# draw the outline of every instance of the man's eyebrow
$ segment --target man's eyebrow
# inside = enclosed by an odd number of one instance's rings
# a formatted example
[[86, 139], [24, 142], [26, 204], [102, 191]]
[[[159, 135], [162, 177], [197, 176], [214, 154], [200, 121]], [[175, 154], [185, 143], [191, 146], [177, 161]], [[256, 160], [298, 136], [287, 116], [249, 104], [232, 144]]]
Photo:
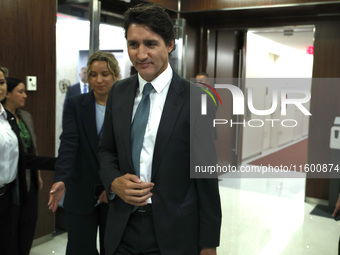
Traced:
[[158, 40], [151, 39], [147, 39], [142, 42], [146, 42], [150, 43], [150, 42], [154, 43], [158, 43]]

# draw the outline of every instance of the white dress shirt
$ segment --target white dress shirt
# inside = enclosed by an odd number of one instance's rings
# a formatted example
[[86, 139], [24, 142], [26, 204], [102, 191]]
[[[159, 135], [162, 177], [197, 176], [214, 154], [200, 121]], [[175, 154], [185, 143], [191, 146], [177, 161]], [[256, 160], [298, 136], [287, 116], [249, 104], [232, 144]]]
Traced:
[[[155, 142], [157, 133], [165, 102], [166, 98], [172, 78], [173, 72], [169, 63], [166, 70], [157, 77], [157, 78], [150, 82], [154, 88], [150, 94], [150, 111], [148, 121], [146, 128], [141, 152], [140, 161], [140, 179], [145, 182], [151, 182], [152, 165]], [[139, 85], [139, 89], [137, 89], [137, 94], [134, 103], [132, 121], [138, 106], [142, 98], [142, 92], [144, 87], [147, 82], [138, 74]], [[151, 197], [147, 202], [151, 203]]]
[[89, 92], [89, 88], [87, 83], [83, 83], [82, 81], [78, 82], [80, 83], [80, 86], [81, 94], [84, 94], [85, 93], [84, 89], [84, 85], [85, 85], [87, 89], [86, 92], [87, 94]]
[[0, 187], [10, 183], [16, 178], [18, 169], [18, 162], [19, 154], [18, 141], [16, 136], [10, 125], [7, 120], [7, 114], [0, 102]]

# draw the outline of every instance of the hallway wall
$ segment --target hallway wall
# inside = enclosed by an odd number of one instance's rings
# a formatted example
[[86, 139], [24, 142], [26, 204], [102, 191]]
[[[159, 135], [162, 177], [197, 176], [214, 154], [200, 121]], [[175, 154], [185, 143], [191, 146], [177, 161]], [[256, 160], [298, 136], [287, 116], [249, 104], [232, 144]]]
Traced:
[[[294, 49], [280, 42], [276, 42], [258, 34], [249, 31], [247, 34], [246, 79], [245, 83], [246, 89], [252, 88], [254, 93], [253, 100], [255, 109], [269, 109], [272, 105], [272, 89], [277, 88], [280, 94], [282, 88], [295, 89], [304, 89], [310, 92], [313, 63], [313, 55], [306, 54], [306, 51]], [[245, 125], [244, 129], [242, 158], [245, 159], [258, 155], [264, 150], [279, 147], [289, 142], [300, 139], [302, 137], [308, 135], [308, 124], [309, 116], [303, 115], [299, 109], [292, 105], [288, 105], [287, 110], [287, 116], [280, 116], [280, 107], [277, 107], [275, 112], [269, 115], [256, 115], [248, 111], [246, 120], [255, 119], [261, 119], [265, 124], [261, 127], [252, 127]], [[293, 119], [297, 121], [297, 127], [285, 127], [276, 123], [275, 125], [265, 120], [268, 119], [280, 119], [280, 121], [287, 119]], [[278, 106], [282, 103], [278, 95]], [[309, 103], [303, 105], [309, 110]], [[302, 95], [294, 95], [301, 99]], [[306, 37], [305, 41], [313, 40]], [[275, 61], [271, 58], [275, 56]]]
[[[41, 155], [45, 155], [54, 156], [55, 105], [56, 63], [56, 42], [55, 38], [56, 10], [56, 0], [23, 0], [9, 1], [5, 0], [0, 2], [0, 15], [2, 22], [0, 29], [1, 40], [0, 45], [0, 65], [8, 68], [11, 77], [16, 77], [26, 82], [26, 76], [37, 76], [37, 91], [29, 92], [26, 105], [24, 109], [31, 113], [34, 121], [38, 150]], [[42, 175], [44, 182], [44, 187], [39, 196], [39, 216], [36, 237], [40, 237], [52, 233], [53, 227], [54, 215], [48, 210], [47, 205], [49, 190], [52, 184], [53, 172], [44, 172], [43, 170]]]

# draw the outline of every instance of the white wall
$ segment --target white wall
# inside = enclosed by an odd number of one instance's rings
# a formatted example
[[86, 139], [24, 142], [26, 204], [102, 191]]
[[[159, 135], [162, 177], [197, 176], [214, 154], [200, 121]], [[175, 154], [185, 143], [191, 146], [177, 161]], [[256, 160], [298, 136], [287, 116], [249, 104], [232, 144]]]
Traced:
[[[280, 90], [283, 88], [298, 88], [310, 91], [313, 61], [313, 55], [309, 55], [304, 51], [297, 50], [276, 42], [270, 40], [254, 33], [248, 32], [246, 52], [246, 88], [253, 88], [254, 95], [253, 99], [255, 108], [261, 110], [269, 109], [272, 104], [272, 89], [276, 88], [279, 90], [278, 97], [280, 98]], [[300, 138], [308, 134], [308, 123], [309, 117], [304, 115], [297, 107], [288, 104], [286, 116], [281, 116], [279, 105], [276, 111], [269, 116], [262, 116], [250, 114], [248, 119], [259, 119], [263, 120], [268, 119], [296, 119], [299, 125], [293, 128], [282, 127], [282, 125], [276, 125], [272, 126], [271, 122], [264, 121], [265, 125], [262, 127], [253, 127], [245, 126], [243, 136], [243, 159], [260, 154], [263, 150], [277, 147], [289, 142]], [[287, 98], [292, 98], [298, 96], [289, 94]], [[309, 109], [309, 104], [305, 104], [305, 108]], [[279, 99], [278, 105], [281, 104]]]
[[[56, 36], [56, 53], [57, 57], [56, 88], [56, 152], [58, 151], [59, 145], [59, 137], [62, 131], [62, 115], [63, 105], [66, 93], [62, 91], [59, 86], [60, 81], [67, 80], [71, 84], [78, 82], [79, 78], [78, 76], [81, 66], [78, 65], [79, 53], [80, 50], [89, 50], [90, 21], [80, 20], [76, 18], [63, 15], [57, 15]], [[103, 51], [108, 50], [123, 50], [123, 53], [117, 54], [116, 55], [121, 70], [122, 78], [128, 77], [129, 75], [131, 63], [128, 57], [126, 49], [126, 42], [123, 28], [102, 24], [101, 23], [100, 28], [99, 48]]]

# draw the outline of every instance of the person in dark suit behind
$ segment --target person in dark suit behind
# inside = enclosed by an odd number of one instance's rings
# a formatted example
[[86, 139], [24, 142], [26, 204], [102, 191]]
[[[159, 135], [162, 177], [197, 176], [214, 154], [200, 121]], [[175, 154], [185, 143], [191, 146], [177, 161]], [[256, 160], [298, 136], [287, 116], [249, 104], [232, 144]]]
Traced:
[[[208, 73], [204, 72], [200, 72], [196, 74], [195, 80], [196, 86], [201, 87], [199, 88], [207, 90], [210, 93], [213, 98], [214, 103], [217, 110], [217, 108], [219, 104], [219, 99], [216, 94], [211, 90], [214, 89], [214, 85], [212, 79], [210, 79]], [[209, 88], [210, 87], [212, 88]]]
[[87, 93], [89, 92], [89, 87], [87, 81], [87, 67], [82, 67], [79, 74], [80, 81], [70, 86], [67, 92], [66, 97], [65, 99], [71, 96]]
[[201, 72], [196, 74], [196, 85], [203, 88], [207, 88], [203, 85], [206, 84], [210, 85], [208, 79], [209, 79], [209, 75], [208, 74], [204, 72]]
[[106, 102], [109, 90], [115, 81], [120, 78], [120, 69], [117, 61], [112, 53], [97, 51], [88, 59], [88, 80], [92, 89], [89, 93], [67, 98], [65, 103], [63, 115], [63, 130], [59, 140], [61, 140], [55, 170], [54, 183], [50, 192], [49, 207], [52, 211], [56, 211], [58, 204], [64, 193], [66, 186], [66, 191], [63, 205], [66, 212], [66, 226], [68, 234], [68, 240], [66, 254], [73, 255], [89, 255], [98, 254], [96, 243], [97, 237], [97, 229], [99, 225], [100, 247], [100, 255], [106, 254], [103, 245], [103, 240], [108, 206], [105, 192], [99, 177], [98, 145], [101, 138]]
[[[190, 96], [191, 88], [200, 92], [196, 87], [177, 75], [169, 66], [169, 54], [174, 50], [174, 28], [168, 15], [160, 6], [152, 5], [139, 5], [125, 12], [124, 25], [129, 57], [139, 74], [115, 83], [109, 92], [103, 131], [103, 137], [99, 146], [100, 174], [109, 199], [109, 209], [105, 237], [105, 247], [107, 254], [123, 255], [146, 254], [179, 255], [216, 254], [216, 248], [219, 244], [221, 217], [221, 210], [217, 179], [190, 178], [191, 135]], [[206, 134], [207, 140], [205, 147], [213, 150], [214, 132]], [[213, 105], [209, 111], [215, 111]], [[148, 122], [143, 124], [143, 120]]]
[[[36, 139], [32, 117], [30, 113], [19, 108], [24, 107], [27, 96], [24, 82], [15, 78], [7, 78], [7, 95], [3, 102], [4, 107], [13, 114], [20, 131], [20, 136], [25, 152], [37, 155]], [[34, 238], [35, 229], [38, 216], [38, 191], [42, 188], [43, 182], [39, 171], [31, 171], [26, 168], [26, 179], [28, 187], [27, 200], [25, 204], [21, 205], [20, 209], [19, 218], [18, 231], [17, 235], [20, 252], [23, 255], [28, 255]]]
[[7, 94], [7, 83], [5, 77], [7, 74], [7, 69], [0, 67], [0, 167], [1, 171], [0, 180], [0, 240], [1, 254], [6, 255], [10, 255], [27, 254], [27, 244], [23, 244], [21, 238], [23, 231], [21, 224], [23, 223], [23, 217], [28, 217], [27, 220], [31, 220], [30, 213], [23, 215], [31, 206], [27, 204], [33, 201], [27, 188], [26, 175], [26, 169], [33, 171], [37, 171], [37, 169], [43, 169], [54, 170], [55, 158], [51, 157], [43, 157], [25, 152], [24, 146], [21, 139], [19, 126], [14, 115], [3, 107], [2, 102]]

